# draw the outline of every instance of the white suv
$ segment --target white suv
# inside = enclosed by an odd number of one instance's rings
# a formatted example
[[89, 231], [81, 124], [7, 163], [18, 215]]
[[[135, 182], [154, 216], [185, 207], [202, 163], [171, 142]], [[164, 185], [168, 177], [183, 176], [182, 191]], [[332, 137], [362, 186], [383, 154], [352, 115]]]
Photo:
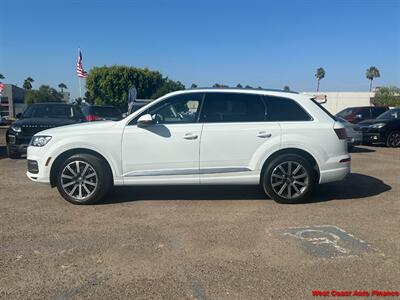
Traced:
[[31, 180], [56, 186], [63, 197], [74, 204], [91, 204], [103, 198], [114, 185], [235, 184], [261, 184], [267, 194], [276, 201], [284, 203], [296, 203], [306, 200], [316, 184], [329, 182], [343, 179], [350, 172], [350, 157], [347, 151], [345, 127], [308, 96], [295, 93], [266, 90], [228, 89], [195, 89], [171, 93], [151, 103], [118, 122], [108, 121], [66, 126], [43, 131], [34, 136], [28, 148], [28, 176]]

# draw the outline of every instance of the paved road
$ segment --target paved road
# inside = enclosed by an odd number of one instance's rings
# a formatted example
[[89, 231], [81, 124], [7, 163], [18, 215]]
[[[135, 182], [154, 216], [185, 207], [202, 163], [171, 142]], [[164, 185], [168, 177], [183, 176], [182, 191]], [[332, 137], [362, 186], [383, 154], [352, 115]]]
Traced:
[[264, 298], [299, 299], [311, 298], [312, 289], [325, 290], [399, 290], [400, 274], [400, 149], [359, 147], [353, 155], [353, 173], [347, 181], [320, 186], [310, 204], [281, 205], [265, 198], [259, 188], [238, 186], [117, 188], [112, 197], [97, 206], [74, 206], [62, 200], [55, 189], [30, 182], [24, 175], [26, 160], [0, 159], [0, 297], [9, 299], [22, 298], [74, 299], [91, 298], [170, 299], [174, 298], [219, 299], [260, 299]]

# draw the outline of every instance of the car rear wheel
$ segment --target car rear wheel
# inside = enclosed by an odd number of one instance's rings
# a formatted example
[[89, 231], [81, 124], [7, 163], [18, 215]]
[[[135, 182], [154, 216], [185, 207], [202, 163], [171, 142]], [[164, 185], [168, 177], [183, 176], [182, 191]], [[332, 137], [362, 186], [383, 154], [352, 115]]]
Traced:
[[264, 173], [262, 184], [265, 192], [274, 200], [277, 202], [291, 204], [300, 203], [307, 199], [311, 193], [315, 185], [315, 173], [310, 163], [301, 156], [294, 154], [284, 154], [273, 160], [267, 167]]
[[395, 131], [390, 132], [387, 138], [386, 145], [386, 146], [391, 147], [400, 147], [400, 131], [395, 130]]
[[106, 163], [101, 159], [93, 155], [87, 154], [78, 154], [70, 157], [60, 166], [57, 179], [57, 186], [58, 190], [64, 199], [74, 204], [92, 204], [99, 201], [108, 193], [112, 186], [112, 175], [110, 170]]

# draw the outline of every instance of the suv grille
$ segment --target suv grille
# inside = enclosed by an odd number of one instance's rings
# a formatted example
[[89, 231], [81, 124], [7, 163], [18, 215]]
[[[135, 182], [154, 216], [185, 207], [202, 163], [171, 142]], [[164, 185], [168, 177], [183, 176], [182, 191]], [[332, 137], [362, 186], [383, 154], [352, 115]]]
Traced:
[[55, 127], [52, 125], [21, 125], [22, 135], [27, 136], [32, 136], [38, 132]]

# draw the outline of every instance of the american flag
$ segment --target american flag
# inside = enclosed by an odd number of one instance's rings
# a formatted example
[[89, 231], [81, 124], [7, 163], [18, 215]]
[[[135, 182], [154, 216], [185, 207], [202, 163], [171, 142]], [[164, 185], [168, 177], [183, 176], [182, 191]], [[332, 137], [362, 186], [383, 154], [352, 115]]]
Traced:
[[81, 78], [86, 78], [87, 76], [87, 72], [83, 69], [82, 62], [82, 55], [80, 50], [79, 49], [77, 64], [77, 76]]
[[1, 94], [4, 88], [4, 84], [0, 82], [0, 94]]

